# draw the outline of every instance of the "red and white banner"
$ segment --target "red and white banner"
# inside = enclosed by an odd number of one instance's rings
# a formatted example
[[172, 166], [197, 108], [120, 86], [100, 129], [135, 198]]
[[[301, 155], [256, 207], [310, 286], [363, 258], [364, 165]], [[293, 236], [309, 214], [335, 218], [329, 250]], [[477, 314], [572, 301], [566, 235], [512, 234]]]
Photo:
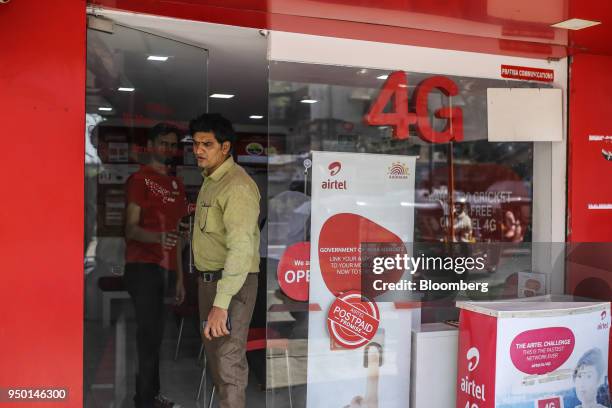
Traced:
[[609, 406], [607, 401], [608, 389], [607, 373], [610, 324], [610, 303], [564, 303], [542, 302], [474, 303], [466, 302], [458, 304], [461, 309], [458, 360], [457, 396], [456, 408], [513, 408], [534, 407], [538, 408], [599, 407]]
[[413, 241], [414, 213], [415, 157], [327, 152], [313, 152], [310, 275], [310, 302], [321, 305], [322, 312], [311, 312], [309, 316], [309, 339], [307, 404], [308, 408], [358, 406], [360, 401], [367, 401], [370, 407], [409, 407], [411, 331], [413, 324], [421, 324], [418, 310], [397, 308], [394, 303], [361, 298], [361, 248], [364, 243], [386, 243], [407, 251], [404, 243]]

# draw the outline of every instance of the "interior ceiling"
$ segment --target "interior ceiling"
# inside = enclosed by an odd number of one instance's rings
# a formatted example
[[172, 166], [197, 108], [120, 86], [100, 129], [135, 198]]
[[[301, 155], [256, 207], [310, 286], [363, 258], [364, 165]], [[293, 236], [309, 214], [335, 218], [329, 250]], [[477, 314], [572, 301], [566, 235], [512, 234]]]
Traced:
[[[204, 23], [195, 21], [156, 17], [149, 15], [103, 10], [95, 13], [111, 19], [119, 24], [190, 44], [208, 50], [208, 94], [218, 93], [235, 94], [233, 99], [219, 99], [209, 98], [209, 112], [221, 113], [233, 122], [239, 128], [265, 131], [267, 111], [268, 80], [267, 63], [267, 42], [258, 29]], [[204, 75], [203, 58], [194, 55], [191, 59], [191, 68], [178, 70], [174, 74], [170, 88], [179, 89], [198, 86], [196, 79]], [[157, 53], [150, 44], [144, 49], [145, 44], [140, 43], [125, 45], [133, 47], [135, 52], [144, 55]], [[179, 101], [180, 95], [176, 94], [170, 102], [170, 106], [179, 106], [190, 103], [190, 101]], [[186, 46], [175, 42], [175, 46], [174, 54]], [[249, 119], [250, 115], [263, 115], [264, 119], [258, 120]], [[166, 55], [163, 50], [158, 50], [159, 55]], [[179, 115], [190, 108], [186, 107]], [[147, 63], [143, 57], [141, 63]]]
[[[372, 0], [158, 0], [154, 2], [144, 2], [137, 0], [90, 0], [95, 4], [125, 10], [246, 26], [310, 33], [320, 31], [322, 35], [331, 35], [354, 38], [369, 35], [376, 41], [424, 44], [416, 39], [419, 35], [433, 39], [438, 37], [438, 41], [430, 41], [431, 45], [446, 48], [514, 55], [520, 54], [543, 58], [563, 56], [579, 52], [612, 55], [612, 0]], [[567, 34], [567, 30], [551, 28], [550, 25], [569, 18], [580, 18], [601, 21], [602, 25]], [[390, 31], [389, 28], [412, 30], [408, 32]], [[377, 31], [384, 31], [387, 38], [376, 35]], [[368, 26], [378, 26], [376, 30], [368, 31]], [[451, 37], [440, 37], [441, 33], [451, 34]], [[348, 21], [362, 26], [351, 26]]]

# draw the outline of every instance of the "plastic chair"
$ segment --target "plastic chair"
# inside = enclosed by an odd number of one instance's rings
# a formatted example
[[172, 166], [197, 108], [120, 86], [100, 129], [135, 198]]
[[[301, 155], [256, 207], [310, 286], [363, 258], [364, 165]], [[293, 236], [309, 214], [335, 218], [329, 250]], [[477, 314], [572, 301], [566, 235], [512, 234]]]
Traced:
[[[269, 349], [279, 349], [283, 350], [285, 358], [288, 380], [289, 402], [291, 408], [292, 408], [292, 391], [290, 370], [288, 349], [289, 347], [289, 340], [285, 338], [266, 339], [267, 332], [265, 328], [250, 328], [248, 334], [246, 346], [246, 352]], [[199, 400], [202, 393], [202, 388], [206, 389], [206, 357], [204, 353], [203, 362], [203, 368], [201, 374], [199, 385], [196, 395], [196, 401]], [[212, 408], [216, 387], [213, 385], [210, 396], [208, 408]]]

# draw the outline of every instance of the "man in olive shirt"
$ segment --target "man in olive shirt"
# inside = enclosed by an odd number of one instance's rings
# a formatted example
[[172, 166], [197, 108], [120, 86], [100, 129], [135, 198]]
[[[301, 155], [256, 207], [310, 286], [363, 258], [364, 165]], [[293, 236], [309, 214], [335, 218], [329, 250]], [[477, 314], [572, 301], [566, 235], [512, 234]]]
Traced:
[[246, 358], [246, 342], [257, 293], [257, 273], [259, 269], [259, 234], [258, 223], [260, 195], [256, 184], [243, 168], [236, 164], [230, 154], [236, 137], [230, 122], [219, 114], [204, 114], [190, 122], [190, 129], [193, 140], [193, 150], [199, 166], [203, 169], [204, 182], [198, 195], [192, 246], [196, 268], [201, 277], [199, 281], [199, 304], [203, 330], [203, 340], [212, 376], [218, 392], [220, 408], [245, 408], [245, 392], [248, 381], [248, 366]]

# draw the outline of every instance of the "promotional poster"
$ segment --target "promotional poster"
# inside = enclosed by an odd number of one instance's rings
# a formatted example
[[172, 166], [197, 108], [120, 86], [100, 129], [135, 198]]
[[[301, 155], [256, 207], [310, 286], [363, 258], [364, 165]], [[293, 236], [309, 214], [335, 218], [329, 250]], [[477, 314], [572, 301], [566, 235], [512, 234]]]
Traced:
[[361, 248], [365, 243], [388, 243], [404, 248], [404, 243], [413, 241], [414, 210], [415, 157], [327, 152], [313, 152], [312, 175], [312, 194], [310, 303], [320, 305], [322, 311], [309, 313], [308, 377], [307, 406], [311, 408], [338, 408], [366, 403], [368, 407], [409, 407], [411, 328], [420, 321], [418, 311], [392, 302], [377, 302], [373, 299], [361, 299]]
[[485, 303], [459, 302], [461, 310], [458, 359], [457, 408], [597, 408], [610, 407], [608, 379], [608, 355], [610, 324], [610, 303], [511, 302]]

